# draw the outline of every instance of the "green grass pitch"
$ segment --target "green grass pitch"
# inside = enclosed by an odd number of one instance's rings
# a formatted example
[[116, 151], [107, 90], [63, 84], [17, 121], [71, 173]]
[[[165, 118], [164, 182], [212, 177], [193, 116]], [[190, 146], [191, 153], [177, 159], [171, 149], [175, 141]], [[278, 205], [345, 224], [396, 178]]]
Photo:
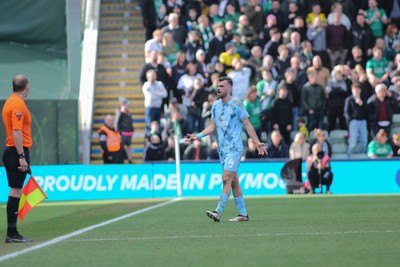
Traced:
[[[23, 251], [27, 248], [44, 244], [50, 240], [70, 233], [144, 208], [153, 206], [167, 200], [149, 200], [82, 202], [56, 202], [42, 203], [27, 215], [24, 223], [19, 223], [19, 231], [36, 242], [29, 244], [10, 244], [0, 243], [0, 266], [141, 266], [160, 266], [164, 267], [191, 266], [347, 266], [355, 267], [380, 266], [400, 266], [400, 195], [376, 196], [293, 196], [254, 198], [245, 198], [251, 221], [238, 223], [227, 221], [238, 214], [231, 198], [219, 224], [206, 217], [205, 211], [214, 209], [218, 199], [185, 199], [119, 220], [97, 228], [11, 258], [5, 259], [9, 254]], [[2, 239], [5, 234], [5, 204], [2, 205], [0, 233]]]

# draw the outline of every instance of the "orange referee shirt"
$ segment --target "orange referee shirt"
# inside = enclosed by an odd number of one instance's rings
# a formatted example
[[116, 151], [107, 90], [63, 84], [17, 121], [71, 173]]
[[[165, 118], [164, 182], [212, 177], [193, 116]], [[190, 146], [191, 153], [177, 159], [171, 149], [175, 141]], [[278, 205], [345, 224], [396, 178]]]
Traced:
[[32, 146], [31, 127], [31, 118], [30, 113], [23, 99], [19, 96], [13, 93], [7, 100], [4, 105], [2, 112], [2, 117], [5, 128], [6, 134], [6, 147], [15, 147], [14, 139], [13, 134], [13, 130], [21, 130], [23, 139], [23, 146], [29, 148]]

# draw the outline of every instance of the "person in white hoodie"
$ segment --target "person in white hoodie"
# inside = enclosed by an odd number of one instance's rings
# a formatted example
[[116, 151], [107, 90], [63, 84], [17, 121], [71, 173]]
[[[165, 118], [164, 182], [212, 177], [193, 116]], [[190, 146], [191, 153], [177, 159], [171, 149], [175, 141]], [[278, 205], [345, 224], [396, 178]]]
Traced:
[[246, 93], [250, 85], [250, 83], [251, 69], [247, 67], [244, 67], [242, 61], [239, 59], [234, 59], [231, 65], [235, 68], [227, 75], [232, 79], [233, 83], [232, 90], [232, 96], [241, 100], [242, 101], [245, 99]]
[[146, 72], [147, 81], [143, 84], [142, 89], [144, 96], [145, 115], [146, 131], [150, 131], [150, 123], [153, 121], [157, 121], [159, 124], [160, 122], [162, 111], [162, 107], [161, 109], [163, 98], [167, 97], [168, 93], [163, 83], [157, 80], [157, 74], [155, 70], [151, 69]]

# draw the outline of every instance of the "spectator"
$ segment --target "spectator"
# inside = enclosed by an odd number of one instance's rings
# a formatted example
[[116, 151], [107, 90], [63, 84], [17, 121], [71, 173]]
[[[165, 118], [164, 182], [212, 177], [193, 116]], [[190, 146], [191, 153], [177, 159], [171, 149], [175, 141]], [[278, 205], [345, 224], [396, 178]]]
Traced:
[[158, 135], [162, 143], [162, 136], [160, 130], [160, 126], [159, 122], [155, 121], [152, 121], [150, 124], [150, 130], [147, 132], [145, 132], [145, 145], [147, 145], [149, 141], [150, 136], [153, 135]]
[[186, 68], [187, 64], [185, 52], [181, 51], [177, 53], [177, 57], [176, 60], [172, 66], [172, 83], [173, 93], [180, 103], [182, 102], [182, 98], [180, 93], [177, 88], [178, 83], [180, 78], [186, 73]]
[[267, 156], [265, 155], [260, 155], [258, 152], [257, 148], [253, 139], [249, 138], [248, 139], [247, 147], [245, 149], [244, 156], [243, 154], [242, 160], [247, 159], [259, 159], [264, 158]]
[[178, 82], [177, 88], [180, 92], [180, 94], [182, 98], [182, 104], [189, 109], [189, 108], [191, 104], [191, 98], [193, 91], [193, 86], [195, 78], [199, 78], [201, 81], [206, 82], [205, 78], [200, 75], [197, 71], [196, 65], [192, 63], [189, 63], [186, 67], [186, 74], [182, 75]]
[[121, 142], [124, 147], [125, 153], [126, 153], [126, 157], [129, 163], [132, 163], [132, 155], [131, 150], [132, 138], [134, 131], [133, 121], [132, 114], [129, 112], [128, 107], [129, 102], [128, 101], [125, 97], [120, 97], [119, 99], [120, 105], [119, 114], [117, 122], [117, 130], [120, 134], [121, 138]]
[[[166, 6], [164, 4], [160, 5], [160, 6], [157, 11], [156, 18], [156, 27], [157, 29], [161, 29], [166, 26], [168, 25], [168, 19]], [[145, 1], [144, 1], [142, 2], [147, 2]]]
[[146, 29], [146, 41], [150, 39], [152, 34], [156, 28], [156, 12], [154, 1], [140, 1], [140, 8], [142, 15], [143, 21], [143, 25]]
[[281, 134], [285, 143], [290, 145], [291, 141], [290, 135], [292, 128], [293, 116], [292, 109], [292, 105], [291, 101], [287, 97], [288, 93], [287, 89], [284, 84], [279, 84], [277, 92], [277, 97], [274, 102], [273, 102], [269, 112], [270, 116], [270, 119], [273, 130], [278, 130]]
[[166, 57], [168, 61], [171, 65], [172, 64], [174, 63], [176, 59], [177, 53], [181, 50], [179, 45], [173, 40], [172, 35], [170, 32], [166, 32], [163, 34], [162, 43], [162, 52]]
[[188, 126], [187, 121], [181, 113], [179, 109], [173, 109], [175, 110], [171, 110], [170, 117], [166, 118], [166, 122], [162, 134], [164, 140], [168, 140], [168, 136], [172, 135], [177, 136], [178, 140], [182, 140], [181, 139], [188, 134]]
[[263, 130], [267, 132], [267, 134], [270, 130], [270, 125], [269, 110], [275, 98], [275, 91], [278, 85], [277, 83], [272, 77], [271, 71], [267, 69], [262, 69], [262, 77], [263, 79], [256, 84], [258, 98], [260, 96], [262, 114], [262, 118]]
[[388, 139], [386, 131], [384, 129], [380, 129], [376, 134], [375, 139], [371, 141], [368, 145], [367, 153], [368, 157], [372, 159], [383, 158], [391, 158], [393, 155], [393, 151], [391, 146], [388, 142]]
[[371, 96], [368, 100], [367, 105], [368, 103], [368, 109], [370, 128], [372, 131], [372, 135], [374, 138], [380, 129], [384, 129], [386, 134], [390, 135], [393, 116], [395, 105], [394, 100], [390, 92], [388, 94], [387, 86], [384, 84], [378, 84], [375, 88], [375, 95]]
[[208, 158], [208, 153], [207, 148], [203, 145], [201, 140], [196, 140], [192, 142], [194, 143], [189, 144], [184, 151], [183, 155], [183, 159], [186, 160], [193, 160], [195, 161], [204, 160]]
[[148, 144], [146, 145], [144, 155], [144, 161], [146, 162], [161, 161], [166, 160], [166, 157], [164, 149], [160, 139], [158, 135], [150, 135]]
[[372, 32], [369, 26], [365, 21], [365, 15], [362, 13], [358, 13], [357, 17], [356, 18], [356, 23], [352, 25], [351, 31], [351, 35], [352, 45], [360, 47], [362, 50], [364, 58], [364, 60], [372, 54], [372, 50], [374, 39]]
[[231, 78], [233, 82], [232, 91], [232, 96], [241, 100], [244, 100], [247, 91], [250, 85], [250, 82], [251, 72], [250, 68], [246, 67], [243, 66], [243, 62], [239, 59], [235, 59], [232, 61], [232, 65], [234, 68], [227, 76]]
[[331, 79], [331, 76], [329, 70], [325, 67], [323, 65], [322, 60], [320, 56], [317, 55], [313, 57], [312, 62], [312, 67], [316, 70], [317, 74], [317, 82], [324, 88], [326, 88], [327, 85], [329, 80]]
[[324, 26], [323, 26], [319, 17], [315, 17], [313, 24], [308, 28], [307, 33], [307, 37], [312, 43], [313, 52], [311, 52], [315, 55], [318, 55], [322, 60], [324, 66], [329, 68], [331, 67], [330, 62], [329, 56], [326, 51], [327, 49], [326, 34], [326, 30]]
[[215, 24], [219, 23], [223, 24], [223, 18], [219, 16], [218, 9], [218, 4], [211, 4], [210, 7], [209, 12], [210, 12], [209, 16], [211, 20], [210, 23], [211, 25], [215, 25]]
[[204, 128], [204, 124], [205, 122], [203, 117], [201, 116], [202, 112], [202, 106], [205, 101], [207, 101], [209, 92], [205, 89], [203, 82], [201, 78], [196, 77], [194, 80], [193, 85], [193, 91], [191, 95], [191, 104], [189, 108], [188, 116], [188, 120], [189, 132], [201, 132]]
[[215, 64], [218, 60], [220, 54], [225, 51], [225, 46], [228, 41], [224, 36], [224, 27], [222, 23], [217, 23], [212, 26], [213, 30], [215, 34], [214, 36], [209, 42], [208, 59], [206, 60], [211, 62], [211, 64]]
[[299, 16], [301, 16], [301, 13], [297, 2], [293, 1], [289, 1], [288, 5], [288, 9], [286, 13], [284, 10], [284, 28], [288, 29], [289, 28], [294, 26], [294, 22], [296, 17]]
[[174, 135], [169, 135], [167, 141], [167, 147], [165, 149], [166, 160], [170, 161], [171, 162], [176, 160], [175, 149], [175, 139]]
[[256, 134], [261, 141], [262, 124], [261, 119], [261, 103], [260, 99], [257, 95], [257, 90], [255, 86], [251, 86], [247, 92], [246, 94], [246, 98], [243, 102], [245, 108], [249, 115], [249, 120], [255, 130]]
[[290, 41], [287, 45], [287, 46], [289, 50], [289, 55], [292, 57], [294, 55], [300, 56], [299, 55], [301, 52], [302, 47], [301, 46], [301, 37], [299, 33], [295, 31], [290, 34]]
[[312, 64], [313, 55], [312, 52], [312, 45], [310, 41], [306, 40], [301, 43], [302, 49], [300, 52], [299, 56], [300, 60], [300, 68], [304, 70], [308, 69]]
[[193, 7], [191, 8], [189, 8], [186, 16], [184, 16], [183, 21], [186, 26], [187, 32], [193, 31], [197, 29], [198, 24], [197, 23], [198, 14], [195, 7], [194, 9]]
[[[390, 63], [389, 68], [389, 75], [390, 79], [392, 79], [396, 76], [400, 76], [400, 54], [397, 54], [394, 59], [394, 61]], [[393, 84], [393, 81], [392, 82]]]
[[361, 99], [364, 101], [362, 102], [367, 102], [370, 97], [375, 93], [374, 90], [374, 89], [368, 81], [367, 75], [365, 71], [361, 65], [356, 65], [356, 67], [354, 69], [353, 74], [355, 82], [358, 82], [361, 86]]
[[258, 43], [258, 36], [256, 32], [253, 28], [249, 23], [248, 17], [245, 15], [241, 15], [239, 18], [238, 26], [237, 31], [240, 33], [241, 37], [241, 43], [251, 48], [253, 45]]
[[206, 61], [206, 54], [204, 50], [200, 49], [198, 50], [197, 51], [195, 56], [196, 60], [196, 66], [197, 72], [207, 80], [207, 82], [205, 82], [205, 86], [208, 82], [209, 75], [205, 59]]
[[330, 59], [331, 66], [332, 70], [336, 65], [341, 64], [345, 64], [345, 62], [348, 50], [348, 45], [349, 33], [345, 26], [340, 23], [340, 14], [336, 12], [333, 15], [333, 23], [327, 26], [326, 30], [327, 46], [327, 51], [329, 55]]
[[290, 60], [290, 70], [294, 73], [295, 77], [295, 83], [298, 90], [301, 90], [307, 81], [307, 75], [305, 71], [300, 69], [300, 58], [297, 56], [292, 56]]
[[251, 83], [254, 84], [259, 80], [255, 77], [257, 77], [257, 73], [259, 72], [262, 65], [262, 50], [260, 46], [253, 46], [251, 50], [251, 54], [250, 58], [247, 61], [248, 66], [252, 69], [252, 72]]
[[264, 15], [267, 17], [272, 14], [273, 15], [275, 16], [276, 20], [276, 26], [280, 32], [283, 32], [284, 30], [284, 13], [281, 11], [280, 6], [280, 1], [278, 0], [271, 0], [271, 9]]
[[304, 86], [301, 91], [301, 96], [302, 106], [307, 117], [308, 127], [310, 129], [318, 128], [322, 128], [322, 125], [325, 108], [325, 89], [321, 85], [317, 83], [318, 76], [316, 71], [312, 66], [307, 70], [308, 82]]
[[270, 140], [267, 145], [267, 149], [268, 155], [271, 158], [287, 158], [289, 157], [288, 146], [283, 142], [282, 137], [279, 131], [278, 130], [274, 130], [271, 134]]
[[246, 7], [245, 5], [244, 15], [248, 16], [249, 21], [249, 25], [253, 28], [258, 35], [259, 35], [263, 28], [264, 17], [262, 8], [260, 5], [260, 0], [248, 0]]
[[327, 156], [332, 157], [332, 150], [331, 145], [327, 139], [326, 138], [325, 132], [321, 129], [314, 129], [314, 131], [315, 139], [310, 142], [311, 147], [313, 147], [314, 144], [319, 144], [324, 154], [325, 155], [329, 155]]
[[367, 24], [369, 24], [373, 34], [374, 38], [383, 37], [383, 33], [384, 25], [388, 23], [388, 19], [385, 12], [383, 8], [378, 8], [378, 5], [376, 0], [369, 0], [368, 3], [368, 7], [369, 7], [365, 12], [366, 20]]
[[146, 129], [149, 130], [150, 128], [150, 122], [155, 121], [160, 122], [162, 110], [161, 106], [162, 104], [163, 98], [167, 97], [168, 94], [164, 85], [162, 82], [157, 80], [157, 74], [155, 70], [148, 70], [146, 74], [147, 80], [148, 81], [143, 84], [142, 89], [144, 96], [145, 115]]
[[198, 19], [198, 25], [197, 30], [199, 34], [202, 46], [207, 54], [209, 51], [209, 44], [212, 39], [214, 36], [214, 34], [209, 24], [209, 20], [207, 16], [205, 15], [201, 15]]
[[295, 83], [295, 75], [293, 70], [289, 69], [287, 69], [285, 73], [284, 86], [287, 88], [288, 92], [288, 98], [290, 102], [291, 100], [292, 106], [293, 121], [292, 126], [293, 124], [293, 130], [297, 131], [298, 130], [297, 125], [297, 119], [299, 115], [300, 104], [300, 92]]
[[288, 49], [284, 44], [280, 44], [282, 45], [279, 45], [277, 51], [279, 55], [278, 56], [275, 62], [275, 66], [278, 72], [278, 75], [277, 80], [281, 80], [285, 78], [284, 77], [286, 71], [290, 66], [289, 50]]
[[260, 36], [261, 41], [260, 45], [263, 47], [266, 46], [264, 45], [270, 41], [270, 35], [269, 33], [272, 28], [277, 28], [277, 23], [276, 16], [272, 14], [268, 14], [270, 15], [266, 16], [266, 22], [264, 26], [263, 31], [260, 33], [261, 37]]
[[168, 25], [162, 28], [162, 30], [165, 34], [167, 32], [171, 33], [173, 39], [179, 46], [182, 49], [185, 43], [187, 36], [187, 32], [186, 28], [179, 25], [179, 18], [178, 14], [174, 13], [170, 13], [168, 17]]
[[333, 174], [331, 171], [330, 156], [321, 154], [321, 146], [318, 144], [314, 144], [312, 147], [312, 154], [307, 157], [306, 163], [306, 167], [308, 179], [310, 183], [311, 188], [310, 189], [310, 193], [313, 194], [315, 193], [315, 188], [318, 188], [320, 184], [322, 191], [322, 185], [326, 185], [326, 194], [331, 194], [330, 187], [332, 183], [333, 179]]
[[153, 38], [147, 41], [146, 42], [144, 48], [146, 62], [147, 64], [150, 60], [150, 52], [152, 51], [156, 51], [160, 53], [162, 52], [162, 39], [163, 35], [161, 30], [160, 29], [156, 29], [152, 34]]
[[343, 12], [343, 7], [341, 3], [339, 2], [335, 2], [332, 6], [331, 10], [332, 12], [328, 15], [327, 20], [327, 24], [333, 24], [334, 22], [334, 13], [338, 13], [340, 18], [340, 23], [344, 26], [345, 26], [348, 31], [351, 29], [351, 22], [349, 18]]
[[139, 79], [141, 84], [143, 85], [147, 80], [147, 71], [151, 69], [156, 71], [157, 75], [157, 79], [160, 81], [168, 88], [168, 84], [169, 78], [166, 70], [164, 66], [163, 65], [158, 63], [158, 54], [160, 54], [156, 51], [151, 51], [150, 53], [149, 62], [144, 64], [139, 72]]
[[[265, 69], [269, 70], [271, 73], [274, 80], [278, 79], [278, 72], [275, 67], [274, 64], [274, 60], [272, 56], [270, 55], [266, 55], [263, 57], [262, 68], [261, 67], [260, 70]], [[259, 76], [262, 78], [262, 75]]]
[[233, 67], [232, 64], [233, 60], [236, 59], [240, 59], [240, 55], [236, 53], [235, 52], [235, 48], [233, 44], [232, 43], [228, 43], [225, 45], [225, 49], [226, 51], [220, 54], [219, 57], [219, 62], [220, 62], [224, 65], [226, 73], [229, 74], [230, 70], [231, 72]]
[[309, 135], [309, 130], [308, 130], [306, 122], [304, 118], [302, 117], [298, 117], [297, 122], [296, 120], [298, 131], [303, 134], [306, 140], [307, 141], [308, 141]]
[[225, 27], [224, 30], [225, 28], [224, 36], [229, 43], [233, 38], [233, 35], [236, 30], [236, 28], [232, 21], [226, 21], [224, 27]]
[[393, 76], [392, 83], [393, 83], [389, 88], [389, 92], [392, 96], [395, 103], [394, 113], [400, 114], [400, 76], [395, 76], [394, 78]]
[[367, 108], [367, 103], [361, 99], [361, 85], [355, 82], [351, 87], [352, 95], [346, 98], [345, 103], [344, 110], [344, 114], [348, 126], [349, 136], [347, 155], [350, 159], [356, 147], [357, 141], [359, 139], [359, 144], [357, 153], [365, 153], [367, 145], [368, 138], [367, 117], [368, 119]]
[[302, 133], [298, 132], [295, 136], [293, 141], [289, 149], [289, 158], [291, 159], [295, 159], [300, 158], [305, 161], [310, 154], [310, 145], [306, 140], [306, 139]]
[[351, 50], [348, 60], [346, 64], [347, 65], [352, 69], [353, 69], [358, 65], [362, 66], [365, 70], [366, 62], [364, 55], [363, 57], [363, 52], [361, 48], [358, 46], [354, 46]]
[[188, 33], [187, 43], [186, 41], [186, 43], [183, 50], [185, 51], [186, 59], [188, 62], [189, 63], [195, 63], [196, 61], [196, 52], [200, 50], [202, 50], [202, 46], [200, 43], [199, 37], [195, 31], [192, 31]]
[[[228, 2], [228, 3], [226, 6], [226, 11], [223, 17], [224, 18], [224, 22], [230, 21], [234, 24], [232, 25], [238, 25], [239, 19], [239, 18], [241, 15], [241, 13], [237, 11], [234, 4], [230, 2]], [[220, 7], [221, 9], [221, 6]]]
[[347, 129], [346, 122], [343, 113], [345, 102], [348, 95], [346, 82], [344, 81], [343, 74], [339, 66], [336, 66], [332, 72], [332, 78], [328, 81], [326, 89], [327, 99], [328, 128], [329, 133], [336, 128], [336, 120], [339, 119], [339, 125], [341, 130]]
[[393, 151], [393, 156], [396, 157], [400, 157], [400, 133], [393, 133], [392, 138], [391, 146]]
[[281, 34], [278, 30], [277, 28], [272, 28], [269, 33], [270, 35], [270, 41], [266, 43], [263, 50], [263, 54], [264, 56], [267, 55], [267, 54], [272, 56], [274, 60], [278, 57], [278, 47], [281, 43]]
[[315, 16], [316, 17], [319, 17], [321, 21], [321, 22], [325, 27], [326, 23], [326, 16], [325, 14], [321, 12], [321, 7], [319, 3], [313, 3], [311, 12], [307, 14], [306, 21], [307, 27], [310, 27], [314, 21]]
[[233, 37], [231, 41], [230, 41], [235, 47], [235, 53], [239, 54], [242, 59], [248, 59], [250, 56], [250, 51], [248, 47], [244, 44], [241, 43], [241, 35], [239, 32], [235, 31], [233, 34]]
[[107, 115], [104, 120], [104, 124], [100, 127], [98, 131], [103, 160], [104, 164], [117, 163], [123, 163], [124, 159], [124, 152], [123, 147], [121, 141], [121, 137], [117, 130], [114, 127], [114, 116], [110, 115]]
[[295, 18], [294, 23], [294, 27], [291, 27], [289, 30], [292, 32], [298, 32], [300, 35], [300, 42], [307, 39], [306, 32], [307, 34], [307, 29], [305, 26], [304, 20], [303, 17], [299, 16]]

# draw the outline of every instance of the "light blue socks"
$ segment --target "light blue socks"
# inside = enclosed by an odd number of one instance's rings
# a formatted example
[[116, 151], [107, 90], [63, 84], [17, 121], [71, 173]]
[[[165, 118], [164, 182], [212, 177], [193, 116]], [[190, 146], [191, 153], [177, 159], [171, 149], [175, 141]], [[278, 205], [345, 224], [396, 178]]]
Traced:
[[219, 214], [223, 214], [222, 213], [229, 199], [229, 196], [223, 193], [222, 193], [220, 197], [220, 201], [219, 199], [218, 204], [216, 210]]
[[247, 212], [243, 196], [237, 196], [239, 197], [235, 197], [234, 200], [236, 204], [238, 211], [240, 215], [247, 215]]

